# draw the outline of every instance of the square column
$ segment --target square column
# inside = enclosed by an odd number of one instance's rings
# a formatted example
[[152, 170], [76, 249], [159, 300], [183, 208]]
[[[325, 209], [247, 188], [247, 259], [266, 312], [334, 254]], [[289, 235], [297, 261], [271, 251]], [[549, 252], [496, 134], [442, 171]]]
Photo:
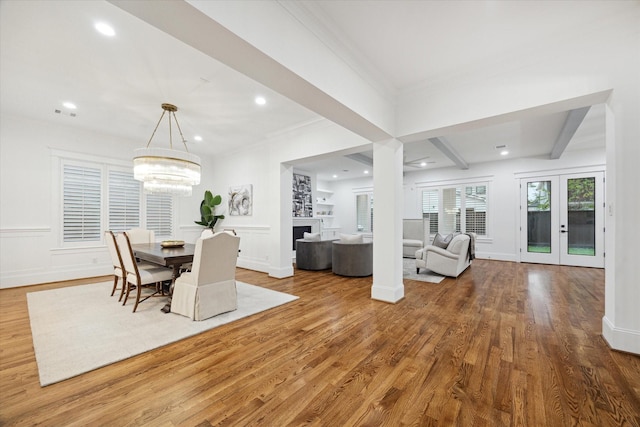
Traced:
[[373, 299], [394, 303], [404, 298], [402, 247], [403, 181], [403, 146], [401, 142], [395, 139], [373, 143], [374, 179], [373, 247], [373, 283], [371, 295]]

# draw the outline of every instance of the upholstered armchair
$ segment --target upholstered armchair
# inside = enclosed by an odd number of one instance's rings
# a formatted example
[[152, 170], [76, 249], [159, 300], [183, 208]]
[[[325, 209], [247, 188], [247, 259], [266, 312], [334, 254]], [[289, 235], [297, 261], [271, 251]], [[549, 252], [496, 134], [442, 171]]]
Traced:
[[425, 268], [442, 275], [453, 277], [458, 277], [471, 263], [469, 247], [471, 238], [468, 234], [459, 234], [454, 236], [445, 248], [434, 245], [430, 245], [415, 252], [416, 264], [416, 271], [419, 273], [420, 268]]
[[197, 240], [191, 272], [184, 273], [176, 279], [171, 302], [171, 312], [189, 317], [193, 320], [204, 320], [219, 314], [232, 311], [237, 309], [237, 294], [235, 277], [236, 267], [240, 238], [225, 232], [219, 232], [208, 238]]
[[332, 242], [332, 272], [339, 275], [357, 277], [370, 276], [373, 272], [373, 242], [363, 242], [361, 236], [357, 239], [351, 239], [347, 236], [341, 234], [341, 239]]
[[330, 269], [332, 266], [332, 252], [333, 240], [319, 240], [297, 239], [296, 242], [296, 268], [304, 270], [321, 270]]
[[416, 250], [423, 248], [428, 241], [428, 237], [429, 223], [429, 219], [403, 219], [403, 257], [408, 258], [414, 258]]

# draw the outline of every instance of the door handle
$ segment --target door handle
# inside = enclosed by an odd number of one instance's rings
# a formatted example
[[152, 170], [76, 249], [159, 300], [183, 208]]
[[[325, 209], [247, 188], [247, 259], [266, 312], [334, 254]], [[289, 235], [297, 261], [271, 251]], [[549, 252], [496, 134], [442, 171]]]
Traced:
[[560, 230], [561, 233], [566, 233], [569, 231], [567, 230]]

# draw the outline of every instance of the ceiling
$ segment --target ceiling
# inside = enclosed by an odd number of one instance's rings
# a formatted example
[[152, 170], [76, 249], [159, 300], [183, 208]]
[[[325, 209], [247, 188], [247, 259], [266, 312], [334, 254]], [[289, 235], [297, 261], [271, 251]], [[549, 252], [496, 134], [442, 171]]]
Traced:
[[[228, 153], [287, 129], [323, 119], [314, 113], [104, 1], [29, 1], [3, 0], [0, 4], [0, 108], [3, 114], [12, 114], [74, 126], [131, 140], [132, 150], [146, 144], [161, 113], [160, 103], [169, 102], [178, 106], [178, 120], [191, 151], [201, 155]], [[311, 29], [388, 99], [407, 91], [435, 84], [454, 75], [503, 64], [505, 58], [517, 63], [519, 58], [609, 14], [623, 13], [626, 2], [582, 1], [577, 14], [575, 2], [426, 1], [279, 1], [277, 2]], [[569, 113], [563, 112], [461, 131], [442, 136], [468, 164], [502, 159], [496, 146], [506, 145], [510, 153], [506, 158], [548, 156]], [[363, 177], [364, 169], [372, 170], [361, 162], [335, 155], [312, 162], [299, 162], [299, 167], [317, 173], [320, 179]], [[602, 147], [603, 107], [592, 107], [566, 150]], [[404, 143], [405, 162], [426, 159], [430, 168], [455, 166], [454, 162], [428, 141]], [[97, 21], [109, 22], [117, 34], [107, 38], [94, 30]], [[163, 126], [155, 136], [161, 145], [168, 139]], [[263, 107], [254, 103], [257, 94], [268, 100]], [[73, 112], [61, 104], [70, 100], [78, 106]], [[406, 170], [419, 169], [408, 164]], [[373, 157], [370, 151], [362, 155]]]

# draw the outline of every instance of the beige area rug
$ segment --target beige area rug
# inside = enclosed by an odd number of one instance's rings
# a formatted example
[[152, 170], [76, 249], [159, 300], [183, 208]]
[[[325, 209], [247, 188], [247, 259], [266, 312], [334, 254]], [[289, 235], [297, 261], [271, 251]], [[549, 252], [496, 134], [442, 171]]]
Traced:
[[420, 269], [420, 273], [416, 273], [415, 259], [409, 258], [403, 258], [403, 277], [408, 279], [427, 282], [434, 283], [439, 283], [446, 277], [423, 268]]
[[132, 313], [133, 301], [123, 307], [118, 301], [117, 296], [110, 297], [112, 282], [101, 283], [28, 293], [27, 298], [33, 341], [41, 385], [46, 386], [148, 351], [202, 332], [298, 299], [298, 297], [237, 281], [238, 309], [203, 321], [193, 321], [186, 317], [172, 313], [166, 314], [160, 311], [166, 302], [166, 298], [150, 298], [139, 305], [136, 313]]

